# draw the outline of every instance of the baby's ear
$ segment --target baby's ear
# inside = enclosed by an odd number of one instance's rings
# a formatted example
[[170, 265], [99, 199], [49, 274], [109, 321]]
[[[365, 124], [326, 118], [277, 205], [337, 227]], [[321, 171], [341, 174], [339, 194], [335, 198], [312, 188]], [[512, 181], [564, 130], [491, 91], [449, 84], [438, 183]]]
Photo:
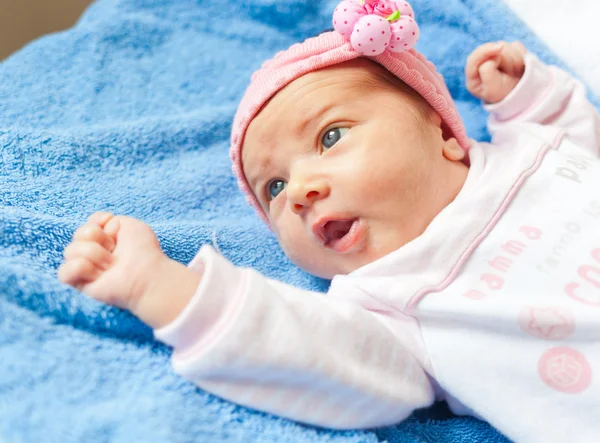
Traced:
[[446, 123], [438, 113], [431, 108], [429, 110], [430, 114], [429, 116], [431, 120], [436, 127], [440, 129], [443, 140], [446, 141], [452, 138], [452, 133]]
[[447, 160], [454, 161], [462, 161], [465, 156], [465, 152], [463, 148], [459, 145], [456, 139], [453, 137], [445, 140], [443, 145], [442, 152], [444, 156]]
[[442, 149], [442, 153], [447, 160], [454, 161], [462, 161], [465, 156], [465, 150], [461, 147], [449, 128], [438, 113], [431, 109], [430, 117], [433, 123], [440, 132], [443, 140]]

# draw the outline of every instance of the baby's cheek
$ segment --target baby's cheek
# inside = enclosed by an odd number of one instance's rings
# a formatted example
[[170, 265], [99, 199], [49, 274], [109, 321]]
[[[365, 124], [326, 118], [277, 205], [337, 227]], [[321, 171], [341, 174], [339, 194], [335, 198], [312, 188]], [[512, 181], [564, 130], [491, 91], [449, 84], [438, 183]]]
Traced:
[[296, 244], [302, 241], [299, 238], [301, 234], [295, 225], [294, 221], [288, 217], [283, 213], [280, 213], [279, 215], [271, 219], [272, 227], [273, 231], [275, 234], [281, 247], [288, 257], [292, 258], [291, 256], [296, 253], [298, 248]]
[[303, 232], [293, 227], [288, 225], [280, 235], [279, 238], [280, 243], [284, 251], [290, 258], [294, 257], [301, 258], [305, 252], [306, 248], [307, 239]]
[[269, 207], [269, 217], [272, 221], [271, 222], [272, 224], [277, 222], [282, 215], [284, 211], [286, 203], [285, 192], [283, 192], [276, 198], [271, 201]]
[[315, 262], [318, 261], [318, 251], [315, 244], [305, 231], [302, 225], [298, 226], [294, 221], [290, 221], [284, 226], [275, 230], [278, 240], [282, 249], [288, 258], [296, 265], [310, 273], [314, 273]]

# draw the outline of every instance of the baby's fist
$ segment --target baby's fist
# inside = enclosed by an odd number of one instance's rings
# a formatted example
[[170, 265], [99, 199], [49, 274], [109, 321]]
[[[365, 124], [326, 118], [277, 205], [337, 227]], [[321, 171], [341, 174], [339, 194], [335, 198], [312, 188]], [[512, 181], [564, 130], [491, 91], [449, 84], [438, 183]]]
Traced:
[[105, 212], [96, 212], [74, 233], [72, 241], [64, 251], [65, 262], [58, 268], [58, 276], [61, 281], [77, 288], [93, 298], [103, 302], [136, 312], [136, 304], [145, 292], [145, 288], [155, 266], [165, 258], [155, 235], [149, 226], [142, 222], [133, 218], [113, 215]]
[[489, 43], [480, 46], [471, 53], [465, 66], [466, 84], [468, 91], [473, 95], [491, 104], [499, 102], [505, 98], [514, 88], [523, 76], [525, 68], [525, 55], [527, 51], [522, 43], [518, 42], [509, 43], [503, 42]]

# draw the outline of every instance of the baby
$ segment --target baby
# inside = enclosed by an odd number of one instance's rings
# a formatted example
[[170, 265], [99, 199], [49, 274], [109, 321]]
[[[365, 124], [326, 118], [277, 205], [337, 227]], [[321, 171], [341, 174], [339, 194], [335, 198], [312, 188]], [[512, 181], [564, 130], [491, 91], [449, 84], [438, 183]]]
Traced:
[[334, 12], [335, 29], [283, 51], [256, 72], [237, 112], [232, 133], [231, 159], [242, 190], [275, 234], [289, 259], [308, 272], [332, 280], [328, 295], [302, 290], [234, 266], [206, 245], [187, 267], [165, 256], [152, 230], [140, 220], [99, 212], [75, 232], [58, 273], [60, 279], [98, 300], [127, 309], [153, 328], [158, 339], [174, 347], [172, 362], [176, 371], [212, 393], [248, 406], [309, 423], [334, 428], [364, 428], [394, 424], [438, 400], [446, 400], [454, 412], [483, 418], [511, 439], [522, 442], [597, 442], [600, 438], [600, 166], [600, 120], [581, 84], [559, 69], [542, 64], [519, 43], [488, 43], [476, 49], [466, 62], [467, 90], [487, 103], [492, 144], [470, 140], [446, 86], [434, 66], [413, 48], [419, 33], [411, 7], [403, 1], [346, 0]]

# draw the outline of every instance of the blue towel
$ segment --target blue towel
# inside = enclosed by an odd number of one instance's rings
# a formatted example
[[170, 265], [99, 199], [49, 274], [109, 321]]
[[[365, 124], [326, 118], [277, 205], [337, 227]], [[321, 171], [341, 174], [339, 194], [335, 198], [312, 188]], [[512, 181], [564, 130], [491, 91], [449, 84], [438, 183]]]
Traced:
[[[398, 426], [372, 431], [337, 432], [309, 427], [231, 404], [204, 392], [174, 374], [169, 365], [170, 349], [154, 341], [150, 329], [126, 312], [104, 306], [59, 283], [54, 274], [74, 230], [94, 211], [106, 210], [143, 219], [154, 228], [167, 255], [187, 264], [202, 244], [213, 243], [235, 264], [255, 267], [267, 275], [306, 288], [325, 290], [328, 284], [293, 267], [278, 248], [275, 239], [244, 202], [231, 175], [227, 150], [232, 117], [253, 70], [276, 51], [329, 27], [335, 1], [309, 0], [193, 0], [100, 0], [91, 6], [73, 29], [39, 39], [0, 64], [0, 440], [8, 442], [368, 442], [506, 442], [491, 426], [471, 418], [454, 417], [441, 405], [418, 413]], [[481, 42], [497, 39], [519, 39], [548, 62], [558, 62], [497, 0], [412, 0], [423, 31], [419, 49], [432, 59], [445, 76], [473, 138], [486, 139], [485, 116], [479, 103], [464, 91], [463, 67], [467, 54]]]

